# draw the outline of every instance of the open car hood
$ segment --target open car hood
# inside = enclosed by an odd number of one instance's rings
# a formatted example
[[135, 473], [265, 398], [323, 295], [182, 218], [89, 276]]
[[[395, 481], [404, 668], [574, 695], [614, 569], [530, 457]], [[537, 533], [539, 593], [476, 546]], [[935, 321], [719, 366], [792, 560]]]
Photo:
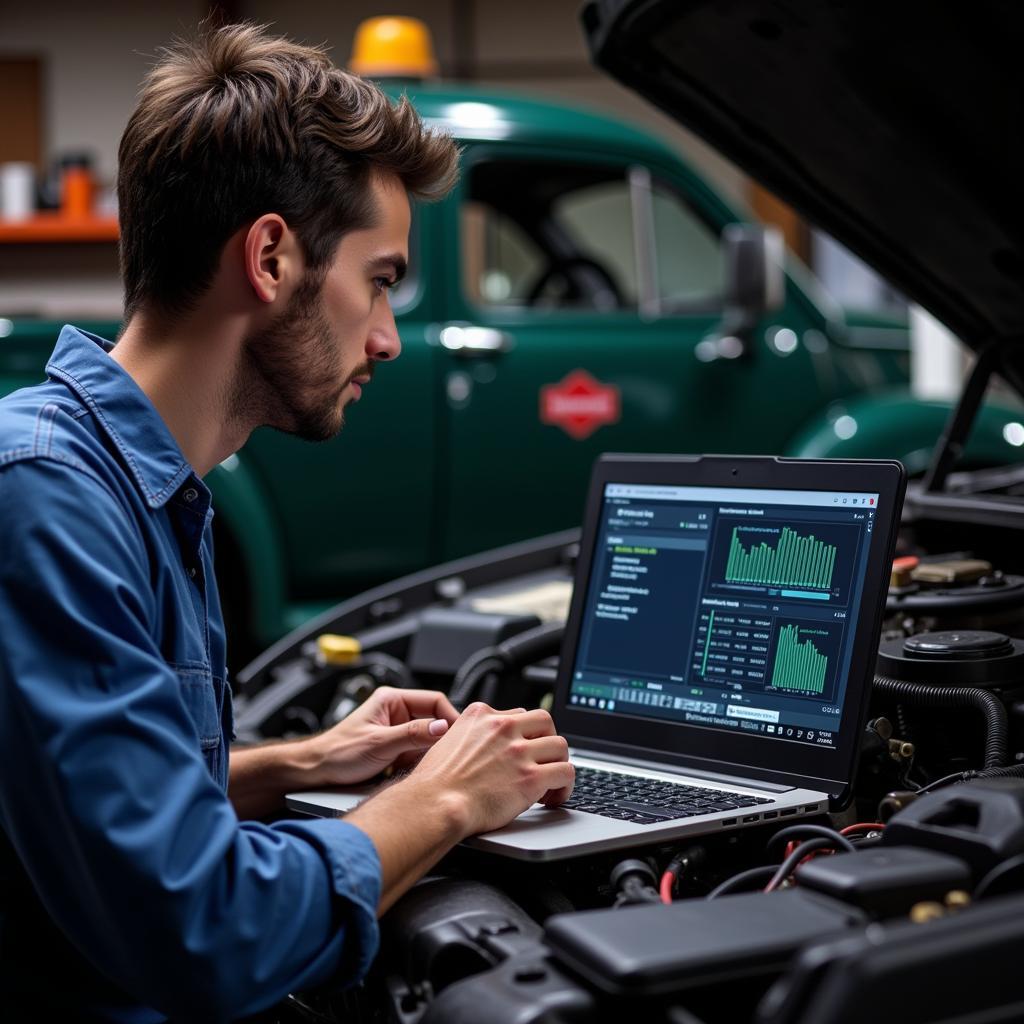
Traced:
[[[965, 4], [857, 2], [853, 0], [590, 0], [581, 14], [594, 62], [707, 140], [737, 165], [850, 248], [973, 347], [1024, 334], [1024, 80], [1021, 74], [1024, 4], [986, 0]], [[1023, 375], [1024, 344], [1008, 369], [1019, 387]]]

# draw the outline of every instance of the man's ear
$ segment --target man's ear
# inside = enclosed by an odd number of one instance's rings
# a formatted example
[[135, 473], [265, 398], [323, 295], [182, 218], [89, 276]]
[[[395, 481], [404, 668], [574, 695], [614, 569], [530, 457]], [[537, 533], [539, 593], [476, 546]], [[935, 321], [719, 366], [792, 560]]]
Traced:
[[244, 267], [247, 278], [258, 300], [269, 304], [288, 294], [301, 275], [299, 252], [296, 239], [281, 216], [277, 214], [264, 214], [251, 225], [244, 240]]

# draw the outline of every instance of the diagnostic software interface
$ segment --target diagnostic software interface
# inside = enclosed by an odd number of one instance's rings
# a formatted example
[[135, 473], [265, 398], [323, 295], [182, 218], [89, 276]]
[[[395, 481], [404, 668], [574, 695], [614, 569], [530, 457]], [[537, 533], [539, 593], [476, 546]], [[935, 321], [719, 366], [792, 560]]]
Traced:
[[833, 747], [838, 733], [871, 538], [878, 507], [879, 494], [838, 492], [607, 484], [568, 702], [602, 713], [634, 715], [729, 731], [738, 730], [790, 742]]

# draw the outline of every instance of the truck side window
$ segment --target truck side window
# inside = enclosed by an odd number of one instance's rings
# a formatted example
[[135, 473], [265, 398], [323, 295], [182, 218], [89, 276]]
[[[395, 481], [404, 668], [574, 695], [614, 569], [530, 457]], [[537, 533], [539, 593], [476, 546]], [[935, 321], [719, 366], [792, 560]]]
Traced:
[[607, 310], [637, 308], [637, 287], [629, 190], [623, 166], [506, 160], [479, 163], [471, 167], [461, 213], [464, 292], [471, 301], [481, 306], [530, 307], [540, 310], [574, 309]]
[[[666, 313], [702, 310], [719, 302], [723, 269], [718, 238], [673, 189], [654, 181], [641, 196], [630, 182], [633, 170], [623, 165], [515, 160], [494, 161], [471, 165], [461, 209], [463, 286], [466, 296], [478, 306], [527, 307], [542, 310], [636, 311], [643, 296], [654, 296], [659, 310]], [[637, 263], [638, 246], [648, 251], [646, 265]]]
[[697, 216], [677, 192], [656, 180], [651, 187], [651, 195], [655, 258], [656, 291], [663, 313], [712, 310], [720, 307], [724, 275], [723, 257], [719, 234]]
[[541, 250], [514, 220], [486, 204], [471, 200], [463, 204], [461, 222], [463, 269], [466, 294], [478, 305], [523, 305], [534, 281], [538, 279], [547, 263]]

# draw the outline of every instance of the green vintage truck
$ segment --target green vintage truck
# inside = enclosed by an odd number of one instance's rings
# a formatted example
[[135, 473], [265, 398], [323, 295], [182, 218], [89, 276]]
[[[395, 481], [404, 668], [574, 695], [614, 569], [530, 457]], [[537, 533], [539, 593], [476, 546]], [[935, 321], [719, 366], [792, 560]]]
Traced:
[[[736, 226], [748, 221], [667, 145], [634, 127], [590, 111], [516, 95], [426, 84], [407, 87], [423, 117], [451, 131], [465, 149], [461, 184], [445, 202], [416, 210], [409, 277], [392, 297], [404, 347], [400, 360], [383, 368], [339, 438], [317, 446], [265, 430], [208, 476], [215, 499], [219, 578], [236, 659], [244, 658], [343, 596], [432, 564], [577, 524], [591, 463], [603, 451], [692, 451], [899, 458], [920, 472], [947, 415], [946, 404], [917, 402], [908, 391], [909, 354], [906, 323], [865, 316], [853, 321], [830, 303], [807, 271], [790, 260], [775, 287], [750, 296], [750, 273], [772, 275], [762, 252]], [[0, 346], [0, 393], [39, 381], [60, 324], [9, 316]], [[1020, 413], [991, 405], [972, 438], [971, 462], [1006, 463], [1024, 438], [1006, 428]], [[81, 321], [82, 327], [113, 337], [117, 323]]]

